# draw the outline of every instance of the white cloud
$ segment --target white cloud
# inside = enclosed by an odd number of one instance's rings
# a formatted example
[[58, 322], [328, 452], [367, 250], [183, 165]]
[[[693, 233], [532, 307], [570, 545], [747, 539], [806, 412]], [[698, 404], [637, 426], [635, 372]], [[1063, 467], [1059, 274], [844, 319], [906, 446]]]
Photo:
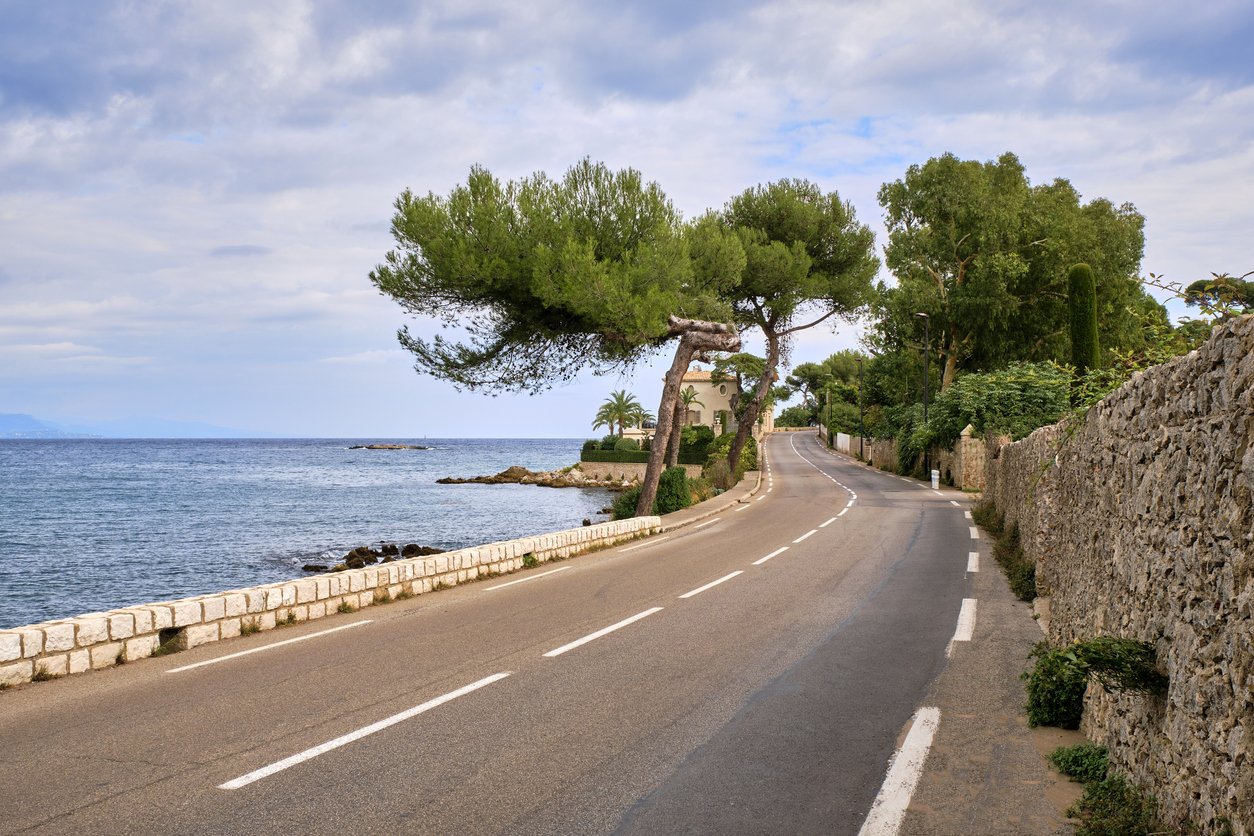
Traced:
[[[217, 422], [331, 434], [388, 433], [385, 412], [317, 410], [320, 401], [360, 402], [376, 386], [412, 413], [438, 401], [450, 434], [475, 424], [485, 402], [413, 374], [393, 335], [406, 318], [365, 279], [388, 248], [391, 202], [402, 188], [446, 193], [477, 162], [506, 178], [562, 169], [583, 156], [639, 168], [692, 216], [759, 182], [782, 177], [809, 177], [853, 202], [861, 220], [879, 228], [878, 186], [940, 152], [987, 160], [1008, 149], [1020, 155], [1034, 183], [1068, 177], [1085, 196], [1132, 202], [1148, 217], [1145, 268], [1178, 279], [1251, 267], [1245, 231], [1254, 226], [1254, 88], [1248, 63], [1230, 58], [1254, 19], [1246, 4], [1059, 3], [782, 0], [770, 3], [504, 4], [489, 1], [373, 4], [275, 0], [228, 12], [217, 5], [98, 3], [68, 17], [41, 3], [17, 9], [0, 35], [0, 352], [49, 359], [29, 346], [80, 346], [78, 391], [54, 391], [10, 368], [3, 396], [23, 412], [72, 403], [84, 409], [141, 400], [155, 380]], [[814, 329], [797, 340], [797, 363], [849, 345], [850, 335]], [[552, 399], [586, 398], [593, 408], [607, 381], [587, 378]], [[216, 402], [250, 400], [247, 421], [211, 414]], [[95, 384], [90, 358], [117, 358], [109, 379]], [[635, 373], [642, 393], [660, 373], [654, 363]], [[539, 410], [530, 426], [552, 427], [554, 410]]]

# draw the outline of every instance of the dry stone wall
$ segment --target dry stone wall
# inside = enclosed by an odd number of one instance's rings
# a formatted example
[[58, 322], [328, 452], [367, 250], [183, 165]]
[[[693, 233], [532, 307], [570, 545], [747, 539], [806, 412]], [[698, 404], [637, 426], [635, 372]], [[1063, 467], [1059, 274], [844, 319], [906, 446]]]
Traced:
[[1254, 316], [1220, 327], [1200, 350], [1140, 374], [1093, 408], [1072, 435], [1065, 426], [1044, 427], [1022, 441], [1002, 446], [988, 461], [988, 493], [1009, 523], [1017, 521], [1026, 553], [1036, 560], [1039, 591], [1050, 598], [1050, 639], [1059, 644], [1106, 634], [1143, 640], [1156, 647], [1160, 668], [1171, 678], [1164, 698], [1109, 693], [1092, 684], [1085, 699], [1084, 730], [1093, 739], [1109, 747], [1114, 763], [1151, 789], [1169, 817], [1198, 824], [1204, 833], [1254, 834], [1254, 382]]
[[513, 572], [530, 563], [567, 557], [660, 531], [661, 518], [652, 516], [633, 518], [368, 567], [210, 595], [142, 605], [0, 631], [0, 686], [112, 667], [122, 661], [149, 657], [159, 647], [185, 649], [285, 624], [320, 618], [337, 612], [342, 605], [356, 609], [401, 596], [416, 595], [474, 580], [486, 574]]

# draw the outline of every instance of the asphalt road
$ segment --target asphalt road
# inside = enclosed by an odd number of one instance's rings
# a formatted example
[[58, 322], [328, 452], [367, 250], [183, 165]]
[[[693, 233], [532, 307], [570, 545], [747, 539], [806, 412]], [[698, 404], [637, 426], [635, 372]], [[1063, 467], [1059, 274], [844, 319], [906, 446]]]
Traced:
[[[890, 757], [944, 663], [970, 577], [966, 570], [971, 540], [960, 496], [830, 457], [809, 434], [779, 435], [768, 440], [769, 480], [752, 500], [696, 525], [596, 554], [389, 605], [0, 694], [0, 833], [503, 833], [530, 834], [667, 833], [857, 833], [880, 787]], [[307, 636], [306, 640], [232, 658], [222, 657]]]

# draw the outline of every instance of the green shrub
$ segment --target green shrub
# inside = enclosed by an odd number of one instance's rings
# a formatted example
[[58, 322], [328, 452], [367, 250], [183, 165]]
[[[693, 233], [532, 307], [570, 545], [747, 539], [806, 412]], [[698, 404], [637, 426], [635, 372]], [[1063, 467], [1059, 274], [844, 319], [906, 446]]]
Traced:
[[1075, 832], [1077, 836], [1147, 836], [1169, 832], [1157, 820], [1155, 799], [1118, 776], [1110, 776], [1103, 780], [1086, 783], [1084, 796], [1067, 811], [1067, 815], [1080, 820]]
[[713, 429], [705, 425], [683, 426], [680, 436], [680, 460], [695, 460], [695, 463], [704, 463], [709, 456], [710, 446], [715, 438]]
[[1012, 591], [1021, 601], [1032, 602], [1037, 593], [1036, 586], [1035, 563], [1026, 556], [1022, 549], [1019, 528], [1016, 522], [1009, 530], [1004, 530], [994, 545], [993, 557], [1002, 568]]
[[1024, 674], [1027, 685], [1027, 718], [1029, 726], [1053, 726], [1070, 729], [1078, 729], [1082, 713], [1084, 693], [1088, 682], [1087, 671], [1071, 648], [1054, 649], [1043, 641], [1035, 645], [1029, 656], [1037, 659], [1033, 670]]
[[[757, 469], [757, 449], [756, 440], [750, 436], [741, 452], [735, 474], [735, 480], [738, 481], [745, 471]], [[724, 433], [716, 438], [710, 445], [708, 457], [705, 463], [712, 463], [720, 459], [726, 460], [731, 448], [735, 433]]]
[[991, 499], [984, 499], [972, 506], [972, 520], [979, 526], [995, 536], [1002, 534], [1004, 525], [1004, 516], [998, 512]]
[[1139, 640], [1101, 636], [1061, 648], [1052, 648], [1045, 642], [1038, 643], [1029, 656], [1037, 659], [1034, 669], [1023, 675], [1028, 684], [1028, 721], [1030, 726], [1044, 725], [1078, 728], [1083, 705], [1083, 695], [1090, 676], [1099, 681], [1107, 690], [1141, 694], [1163, 694], [1169, 683], [1168, 678], [1156, 670], [1156, 655], [1152, 646]]
[[605, 436], [601, 439], [600, 446], [601, 450], [609, 451], [614, 450], [619, 438], [618, 434], [610, 434]]
[[683, 467], [678, 466], [665, 469], [660, 478], [654, 508], [654, 514], [667, 514], [688, 507], [691, 503], [691, 498], [686, 471]]
[[722, 490], [728, 490], [736, 484], [734, 476], [725, 458], [720, 458], [708, 463], [703, 470], [703, 477], [715, 487]]
[[696, 478], [687, 478], [687, 485], [691, 498], [692, 504], [703, 502], [713, 497], [716, 493], [716, 487], [708, 480], [704, 476]]
[[640, 445], [638, 441], [632, 438], [625, 437], [621, 437], [616, 440], [614, 448], [615, 451], [640, 451]]
[[641, 486], [635, 486], [621, 492], [612, 503], [612, 519], [617, 520], [635, 517], [636, 508], [641, 492]]
[[1048, 757], [1051, 764], [1063, 774], [1075, 781], [1085, 783], [1104, 780], [1107, 776], [1108, 768], [1108, 752], [1106, 748], [1092, 743], [1084, 743], [1073, 746], [1056, 748]]
[[589, 439], [584, 442], [581, 449], [583, 451], [595, 450], [599, 448], [599, 442], [594, 439]]

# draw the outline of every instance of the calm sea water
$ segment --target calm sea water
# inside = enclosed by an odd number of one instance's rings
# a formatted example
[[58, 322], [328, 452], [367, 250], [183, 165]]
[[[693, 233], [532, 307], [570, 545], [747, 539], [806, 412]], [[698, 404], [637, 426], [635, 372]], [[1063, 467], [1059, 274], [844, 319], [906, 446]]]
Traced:
[[[299, 577], [303, 563], [324, 563], [357, 546], [381, 542], [415, 543], [451, 549], [579, 526], [613, 501], [609, 491], [510, 485], [437, 485], [436, 477], [493, 474], [515, 464], [543, 471], [577, 462], [582, 440], [82, 440], [0, 441], [0, 628], [142, 603]], [[351, 450], [352, 443], [410, 443], [431, 446], [430, 450]]]

